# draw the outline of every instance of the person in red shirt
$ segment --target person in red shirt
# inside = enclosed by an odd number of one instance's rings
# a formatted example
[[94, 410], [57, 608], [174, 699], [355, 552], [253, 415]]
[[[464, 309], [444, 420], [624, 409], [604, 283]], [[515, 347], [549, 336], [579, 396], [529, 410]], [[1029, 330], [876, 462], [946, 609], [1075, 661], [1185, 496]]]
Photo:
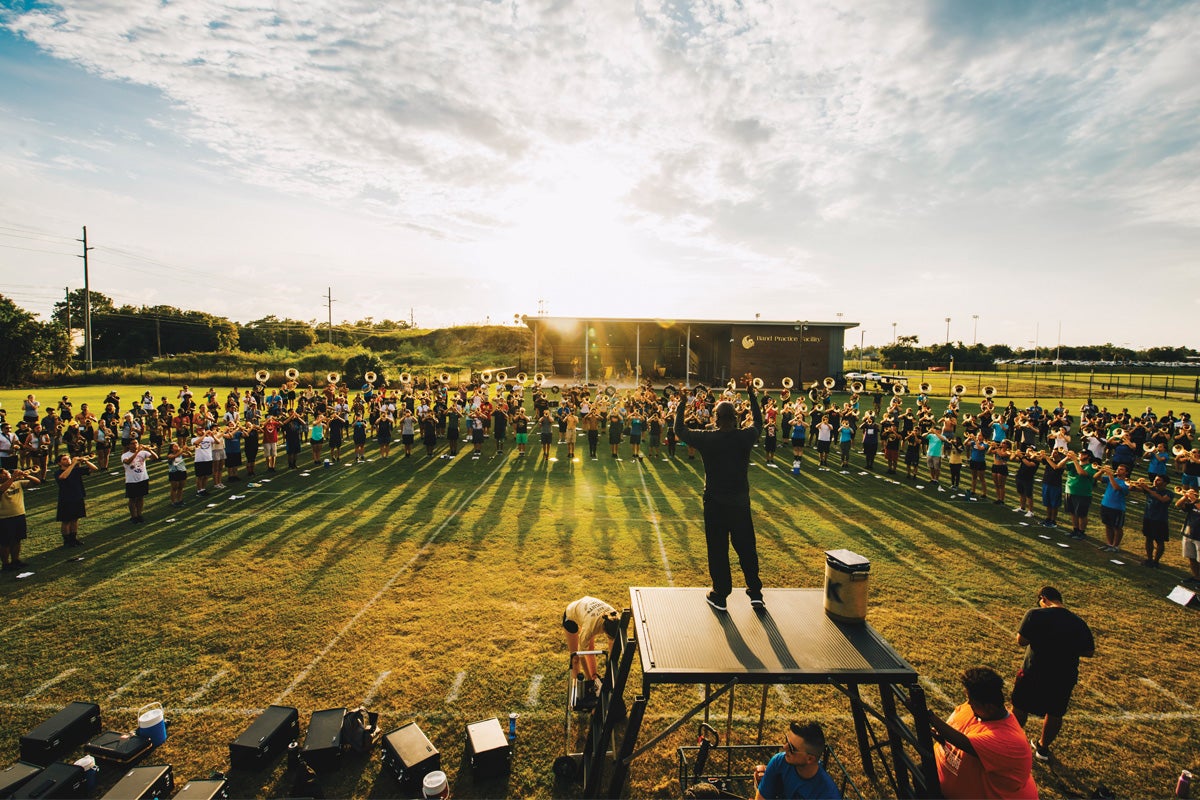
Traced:
[[948, 800], [988, 798], [1020, 800], [1038, 798], [1038, 791], [1032, 776], [1032, 751], [1021, 726], [1005, 706], [1003, 678], [987, 666], [966, 669], [961, 678], [968, 700], [956, 708], [946, 721], [931, 717], [937, 771], [943, 795]]
[[275, 472], [275, 466], [277, 455], [277, 449], [281, 424], [276, 417], [268, 417], [262, 426], [262, 438], [264, 455], [268, 472]]

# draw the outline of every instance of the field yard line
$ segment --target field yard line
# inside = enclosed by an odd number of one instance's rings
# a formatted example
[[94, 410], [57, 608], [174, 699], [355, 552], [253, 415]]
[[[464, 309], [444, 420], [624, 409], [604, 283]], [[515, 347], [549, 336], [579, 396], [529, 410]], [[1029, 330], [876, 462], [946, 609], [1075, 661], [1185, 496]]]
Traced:
[[71, 668], [62, 672], [53, 678], [46, 681], [23, 696], [23, 699], [27, 700], [31, 699], [64, 680], [71, 675], [79, 670], [76, 668]]
[[926, 688], [927, 692], [932, 694], [952, 709], [958, 705], [946, 692], [938, 683], [927, 677], [921, 676], [918, 681]]
[[530, 707], [534, 707], [538, 706], [540, 697], [540, 690], [543, 679], [543, 674], [537, 674], [532, 677], [526, 700], [526, 705]]
[[1174, 702], [1180, 707], [1187, 710], [1194, 710], [1194, 706], [1190, 704], [1153, 680], [1144, 676], [1138, 679], [1141, 683], [1158, 692]]
[[[151, 674], [151, 670], [147, 669], [141, 671], [123, 685], [119, 687], [110, 695], [106, 699], [106, 704], [111, 702], [119, 697], [127, 691], [134, 684]], [[190, 699], [184, 702], [191, 703]]]
[[789, 693], [784, 685], [780, 684], [775, 684], [772, 688], [785, 705], [791, 705], [792, 701]]
[[645, 478], [645, 473], [644, 469], [639, 469], [639, 477], [641, 484], [644, 498], [650, 510], [650, 521], [654, 528], [658, 545], [666, 576], [668, 586], [673, 586], [673, 579], [667, 556], [659, 522], [657, 509], [654, 502], [649, 493]]
[[392, 670], [384, 670], [377, 678], [360, 704], [364, 707], [369, 706], [374, 700], [379, 690], [384, 682], [391, 674]]
[[190, 706], [198, 700], [204, 695], [219, 681], [229, 673], [227, 669], [222, 668], [215, 673], [193, 694], [183, 701], [185, 705]]
[[459, 671], [456, 675], [450, 690], [446, 696], [445, 703], [448, 705], [455, 703], [459, 696], [460, 691], [465, 679], [466, 671]]
[[488, 475], [480, 481], [476, 488], [463, 498], [430, 535], [421, 546], [385, 583], [338, 631], [334, 636], [300, 672], [273, 702], [277, 706], [301, 684], [314, 669], [366, 612], [374, 606], [397, 582], [416, 563], [425, 556], [431, 545], [437, 540], [441, 533], [457, 516], [463, 509], [469, 507], [476, 496], [502, 468], [508, 457], [501, 459]]

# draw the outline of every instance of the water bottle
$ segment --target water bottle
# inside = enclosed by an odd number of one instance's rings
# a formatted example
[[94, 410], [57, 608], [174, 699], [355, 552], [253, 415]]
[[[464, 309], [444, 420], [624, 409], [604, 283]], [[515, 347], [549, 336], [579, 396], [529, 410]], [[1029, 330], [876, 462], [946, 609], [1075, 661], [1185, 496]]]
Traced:
[[1190, 798], [1190, 784], [1192, 777], [1192, 773], [1185, 769], [1180, 773], [1175, 790], [1175, 797], [1180, 798]]
[[795, 459], [792, 464], [792, 474], [796, 476], [800, 476], [801, 466], [801, 462], [799, 459]]
[[84, 770], [87, 789], [89, 794], [95, 791], [98, 779], [99, 768], [94, 757], [90, 755], [87, 755], [75, 761], [75, 765], [79, 766]]
[[511, 712], [508, 716], [508, 733], [507, 737], [510, 743], [516, 740], [516, 725], [519, 714], [515, 712]]

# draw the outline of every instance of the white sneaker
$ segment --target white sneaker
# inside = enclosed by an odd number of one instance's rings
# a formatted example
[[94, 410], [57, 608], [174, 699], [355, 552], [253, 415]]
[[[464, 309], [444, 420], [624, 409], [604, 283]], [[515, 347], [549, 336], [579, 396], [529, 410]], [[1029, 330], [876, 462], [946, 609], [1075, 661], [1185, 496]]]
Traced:
[[1034, 516], [1032, 511], [1026, 511], [1024, 515], [1025, 517], [1030, 518]]
[[214, 485], [214, 488], [219, 489], [223, 489], [227, 487], [223, 484], [219, 483]]

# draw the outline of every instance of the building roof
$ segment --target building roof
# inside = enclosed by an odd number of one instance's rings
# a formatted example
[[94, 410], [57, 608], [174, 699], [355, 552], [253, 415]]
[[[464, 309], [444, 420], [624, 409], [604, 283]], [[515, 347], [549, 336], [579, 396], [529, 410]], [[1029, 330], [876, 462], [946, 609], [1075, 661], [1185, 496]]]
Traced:
[[522, 315], [520, 319], [528, 325], [538, 322], [548, 324], [578, 322], [584, 321], [592, 323], [651, 323], [661, 325], [678, 325], [687, 324], [710, 325], [741, 325], [770, 327], [803, 324], [812, 326], [850, 328], [857, 327], [860, 322], [832, 321], [825, 321], [809, 319], [779, 320], [727, 320], [705, 319], [657, 318], [591, 317], [579, 316], [568, 317], [540, 315]]

